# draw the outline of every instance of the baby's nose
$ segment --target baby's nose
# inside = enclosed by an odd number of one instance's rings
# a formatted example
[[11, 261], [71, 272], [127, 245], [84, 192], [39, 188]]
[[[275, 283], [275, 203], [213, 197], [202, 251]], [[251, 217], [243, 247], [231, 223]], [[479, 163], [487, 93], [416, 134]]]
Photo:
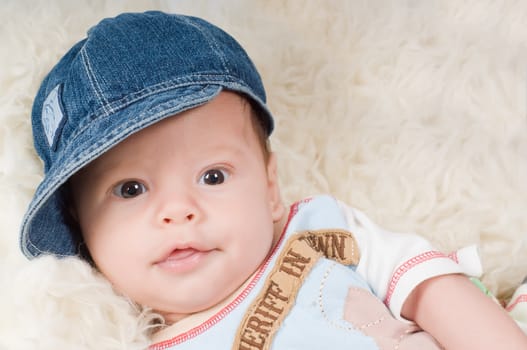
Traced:
[[193, 222], [199, 218], [199, 207], [195, 197], [187, 190], [171, 191], [169, 194], [168, 191], [164, 193], [158, 198], [159, 202], [158, 213], [158, 220], [162, 225], [175, 224], [183, 224]]
[[195, 217], [195, 214], [190, 213], [185, 216], [186, 215], [183, 215], [182, 220], [180, 220], [171, 216], [165, 216], [162, 220], [165, 224], [169, 224], [176, 223], [180, 221], [182, 222], [182, 223], [186, 221], [187, 222], [193, 221]]

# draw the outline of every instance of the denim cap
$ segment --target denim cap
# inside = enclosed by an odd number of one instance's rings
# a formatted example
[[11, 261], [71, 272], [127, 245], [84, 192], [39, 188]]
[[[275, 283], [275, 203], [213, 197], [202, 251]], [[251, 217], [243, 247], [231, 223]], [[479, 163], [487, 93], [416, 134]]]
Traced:
[[131, 135], [163, 119], [209, 102], [223, 90], [233, 91], [245, 96], [258, 111], [268, 135], [273, 130], [273, 119], [267, 107], [264, 87], [256, 68], [242, 47], [229, 35], [217, 27], [199, 18], [150, 11], [143, 13], [126, 13], [113, 18], [105, 19], [88, 31], [87, 37], [72, 47], [43, 80], [34, 101], [32, 116], [34, 144], [37, 152], [44, 162], [44, 178], [38, 187], [23, 219], [20, 242], [22, 252], [30, 259], [45, 253], [60, 256], [81, 255], [82, 237], [71, 221], [65, 184], [71, 176], [99, 156]]

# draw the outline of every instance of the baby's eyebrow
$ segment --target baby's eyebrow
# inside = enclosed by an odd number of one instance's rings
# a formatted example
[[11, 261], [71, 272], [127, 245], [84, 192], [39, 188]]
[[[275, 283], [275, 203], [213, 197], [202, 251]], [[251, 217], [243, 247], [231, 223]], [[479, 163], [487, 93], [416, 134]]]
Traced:
[[227, 161], [242, 158], [247, 154], [246, 150], [242, 147], [217, 147], [211, 155], [211, 157], [216, 158]]
[[90, 164], [79, 172], [80, 178], [86, 178], [90, 181], [94, 183], [104, 182], [107, 179], [112, 177], [115, 171], [123, 166], [123, 161], [114, 161], [107, 159], [101, 158]]

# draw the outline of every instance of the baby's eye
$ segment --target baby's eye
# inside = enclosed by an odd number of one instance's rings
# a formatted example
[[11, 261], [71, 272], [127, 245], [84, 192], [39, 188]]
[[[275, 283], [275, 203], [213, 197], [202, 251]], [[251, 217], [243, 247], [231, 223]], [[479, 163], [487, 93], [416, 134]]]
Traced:
[[202, 176], [199, 181], [200, 184], [211, 185], [218, 185], [223, 183], [229, 176], [229, 175], [225, 170], [219, 169], [210, 169], [205, 172]]
[[127, 199], [129, 198], [133, 198], [146, 192], [147, 190], [145, 185], [137, 181], [126, 181], [119, 184], [113, 188], [113, 194], [119, 197]]

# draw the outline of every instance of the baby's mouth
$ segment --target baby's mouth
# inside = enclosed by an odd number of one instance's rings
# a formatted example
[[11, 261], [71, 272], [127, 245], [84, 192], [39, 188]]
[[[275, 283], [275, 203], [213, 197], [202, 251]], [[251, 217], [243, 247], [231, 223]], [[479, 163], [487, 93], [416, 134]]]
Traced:
[[211, 251], [203, 250], [191, 247], [181, 247], [174, 249], [166, 255], [155, 264], [160, 268], [171, 273], [184, 273], [189, 272], [198, 267], [204, 260], [208, 256]]
[[183, 249], [177, 249], [173, 250], [165, 260], [166, 261], [176, 261], [185, 259], [195, 254], [200, 252], [199, 250], [192, 248], [185, 248]]

